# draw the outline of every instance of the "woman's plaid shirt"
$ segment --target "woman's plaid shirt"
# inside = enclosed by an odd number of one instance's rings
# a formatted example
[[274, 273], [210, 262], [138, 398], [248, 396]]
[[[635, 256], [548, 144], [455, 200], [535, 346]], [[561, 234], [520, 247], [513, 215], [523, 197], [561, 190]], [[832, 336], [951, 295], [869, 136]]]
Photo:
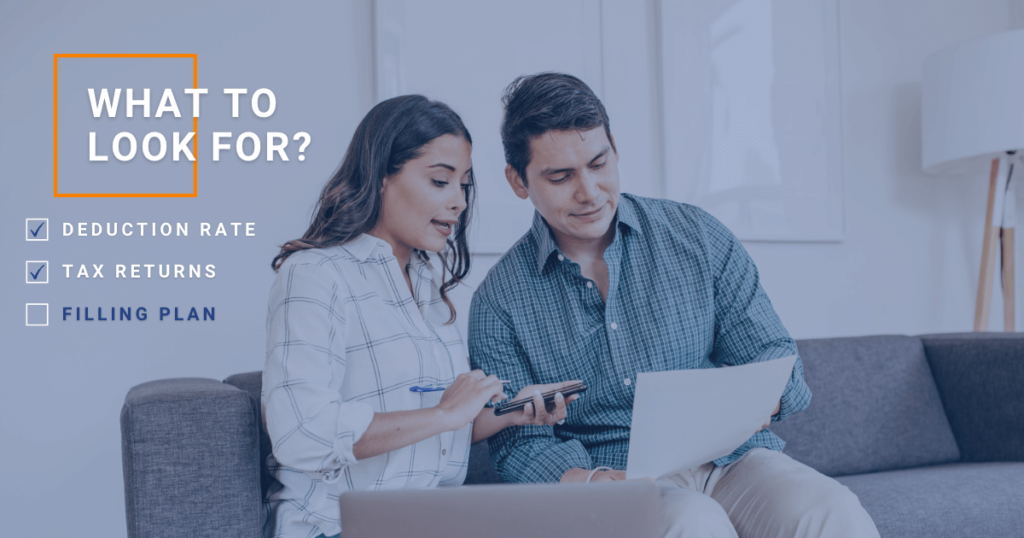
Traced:
[[264, 535], [295, 537], [331, 536], [341, 532], [339, 494], [352, 490], [419, 488], [462, 484], [468, 465], [471, 425], [381, 455], [356, 461], [352, 449], [369, 425], [375, 413], [418, 409], [437, 405], [441, 392], [410, 392], [412, 385], [447, 384], [469, 369], [464, 346], [455, 324], [445, 325], [450, 313], [439, 294], [441, 276], [439, 262], [426, 262], [414, 256], [409, 272], [416, 295], [411, 294], [391, 247], [383, 240], [364, 234], [343, 246], [297, 252], [282, 264], [270, 294], [267, 331], [267, 353], [262, 396], [263, 418], [274, 449], [266, 464], [277, 480], [268, 493], [269, 521]]

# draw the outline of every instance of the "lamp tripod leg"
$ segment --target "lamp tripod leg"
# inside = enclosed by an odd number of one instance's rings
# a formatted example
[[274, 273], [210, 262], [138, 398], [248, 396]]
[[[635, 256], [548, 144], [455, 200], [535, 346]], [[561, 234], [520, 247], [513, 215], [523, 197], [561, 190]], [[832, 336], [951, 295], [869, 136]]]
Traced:
[[1015, 280], [1014, 273], [1015, 269], [1014, 262], [1014, 228], [1002, 228], [1002, 270], [1004, 309], [1004, 330], [1007, 332], [1015, 332]]
[[993, 226], [993, 216], [996, 206], [996, 200], [999, 189], [1000, 158], [992, 159], [991, 167], [983, 241], [982, 257], [977, 296], [974, 326], [974, 331], [987, 331], [989, 324], [989, 314], [991, 306], [991, 299], [996, 250], [999, 238], [999, 226]]
[[1017, 157], [1007, 171], [1007, 175], [1004, 199], [1002, 225], [1002, 276], [1004, 308], [1004, 331], [1009, 332], [1014, 332], [1016, 328], [1015, 321], [1015, 259], [1014, 236], [1016, 212], [1016, 203], [1015, 184], [1013, 180], [1014, 164], [1019, 168], [1024, 163]]

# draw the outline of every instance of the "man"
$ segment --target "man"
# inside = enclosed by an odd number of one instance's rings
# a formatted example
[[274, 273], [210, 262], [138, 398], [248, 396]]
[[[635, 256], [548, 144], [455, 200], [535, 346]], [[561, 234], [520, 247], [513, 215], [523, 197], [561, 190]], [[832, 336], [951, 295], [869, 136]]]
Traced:
[[[472, 366], [512, 381], [513, 392], [526, 385], [581, 379], [590, 389], [570, 407], [564, 425], [511, 427], [490, 439], [491, 455], [501, 476], [508, 482], [581, 482], [625, 479], [635, 381], [638, 372], [739, 365], [798, 353], [760, 284], [756, 267], [736, 237], [710, 214], [690, 205], [620, 193], [615, 143], [603, 104], [581, 80], [565, 74], [545, 73], [516, 79], [505, 91], [502, 133], [508, 182], [519, 198], [531, 200], [536, 209], [533, 227], [492, 269], [473, 297], [469, 325], [469, 344]], [[785, 442], [764, 428], [728, 456], [662, 480], [662, 525], [666, 536], [879, 536], [871, 519], [848, 488], [781, 453]], [[777, 407], [765, 412], [767, 426], [807, 407], [811, 398], [799, 359]]]

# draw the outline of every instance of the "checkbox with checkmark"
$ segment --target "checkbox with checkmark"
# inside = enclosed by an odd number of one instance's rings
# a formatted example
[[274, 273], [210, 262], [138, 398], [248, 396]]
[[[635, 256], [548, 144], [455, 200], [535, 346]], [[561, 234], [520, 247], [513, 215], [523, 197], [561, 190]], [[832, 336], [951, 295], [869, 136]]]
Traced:
[[26, 218], [26, 241], [48, 241], [48, 218]]
[[33, 284], [48, 284], [48, 261], [26, 261], [26, 283]]

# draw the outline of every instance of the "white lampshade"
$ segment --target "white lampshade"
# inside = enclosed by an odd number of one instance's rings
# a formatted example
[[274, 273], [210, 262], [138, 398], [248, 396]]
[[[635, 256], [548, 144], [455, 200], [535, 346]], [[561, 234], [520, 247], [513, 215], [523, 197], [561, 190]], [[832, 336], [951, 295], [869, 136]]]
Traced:
[[928, 57], [924, 64], [922, 87], [923, 168], [929, 172], [973, 172], [986, 171], [989, 160], [1010, 150], [1024, 149], [1024, 30], [1015, 30], [970, 41], [944, 49]]

